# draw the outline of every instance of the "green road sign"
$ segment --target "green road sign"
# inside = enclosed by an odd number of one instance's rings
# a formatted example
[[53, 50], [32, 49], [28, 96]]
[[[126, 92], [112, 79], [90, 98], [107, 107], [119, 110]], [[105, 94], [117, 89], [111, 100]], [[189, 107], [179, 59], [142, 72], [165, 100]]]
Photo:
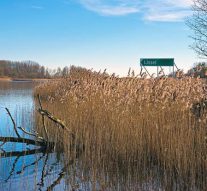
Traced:
[[151, 59], [146, 58], [142, 59], [144, 58], [140, 59], [140, 65], [143, 66], [172, 66], [176, 65], [174, 63], [174, 59], [172, 58], [149, 58]]

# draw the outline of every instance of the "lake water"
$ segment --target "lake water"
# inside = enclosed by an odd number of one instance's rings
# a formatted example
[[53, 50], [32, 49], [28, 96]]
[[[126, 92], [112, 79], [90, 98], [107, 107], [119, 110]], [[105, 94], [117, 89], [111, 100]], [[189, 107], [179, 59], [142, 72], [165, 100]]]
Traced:
[[[31, 154], [27, 153], [28, 155], [22, 151], [30, 151], [39, 147], [24, 144], [20, 143], [6, 143], [0, 147], [0, 155], [4, 155], [9, 152], [13, 152], [13, 156], [0, 157], [0, 191], [14, 190], [16, 191], [45, 190], [52, 190], [51, 185], [54, 186], [54, 190], [64, 190], [65, 186], [64, 179], [60, 179], [60, 182], [55, 182], [59, 177], [59, 176], [62, 171], [63, 165], [61, 162], [61, 156], [57, 157], [55, 153], [41, 153]], [[27, 131], [31, 131], [35, 127], [34, 114], [35, 104], [34, 106], [33, 91], [34, 84], [30, 82], [0, 82], [0, 137], [16, 137], [11, 120], [5, 109], [7, 107], [12, 115], [15, 121], [17, 126], [24, 127]], [[18, 131], [22, 137], [29, 137], [23, 133], [24, 132]], [[16, 151], [20, 151], [21, 152], [15, 154]]]

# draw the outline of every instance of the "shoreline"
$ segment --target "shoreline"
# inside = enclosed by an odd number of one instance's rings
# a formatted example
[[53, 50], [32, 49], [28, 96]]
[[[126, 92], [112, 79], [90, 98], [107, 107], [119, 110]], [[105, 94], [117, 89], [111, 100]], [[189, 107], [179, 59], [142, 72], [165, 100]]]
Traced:
[[0, 81], [11, 81], [13, 79], [6, 77], [0, 77]]
[[14, 78], [4, 77], [0, 77], [0, 81], [11, 82], [39, 82], [51, 80], [52, 79], [42, 79], [40, 78], [41, 79], [34, 78], [36, 79], [22, 78]]

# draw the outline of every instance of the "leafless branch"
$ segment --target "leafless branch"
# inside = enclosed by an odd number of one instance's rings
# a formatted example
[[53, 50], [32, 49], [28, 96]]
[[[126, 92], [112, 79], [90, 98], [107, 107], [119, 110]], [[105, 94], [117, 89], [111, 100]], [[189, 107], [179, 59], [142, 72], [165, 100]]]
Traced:
[[16, 124], [8, 108], [5, 108], [13, 124], [14, 130], [18, 138], [20, 138], [21, 137], [18, 132], [17, 129]]
[[[64, 123], [63, 121], [57, 118], [52, 114], [46, 110], [45, 111], [42, 107], [40, 96], [38, 94], [38, 98], [40, 107], [38, 110], [38, 111], [42, 116], [43, 117], [45, 116], [59, 126], [64, 130], [65, 130], [69, 133], [70, 133], [71, 136], [74, 140], [75, 138], [75, 136], [71, 131]], [[47, 131], [46, 127], [43, 126], [45, 130], [45, 133], [47, 133]]]
[[[48, 143], [44, 141], [33, 140], [31, 139], [24, 138], [18, 137], [20, 138], [14, 137], [0, 137], [0, 142], [5, 142], [3, 143], [9, 142], [18, 143], [22, 143], [34, 145], [39, 146], [46, 147]], [[50, 144], [52, 144], [51, 142]]]
[[193, 0], [194, 4], [193, 3], [192, 9], [194, 12], [193, 16], [189, 18], [186, 24], [187, 24], [192, 31], [193, 33], [194, 34], [190, 36], [194, 41], [194, 42], [190, 47], [201, 57], [207, 58], [207, 1], [205, 0]]
[[[42, 116], [42, 120], [43, 128], [46, 136], [47, 142], [49, 139], [49, 138], [47, 130], [45, 123], [45, 119], [43, 114]], [[38, 96], [39, 105], [41, 110], [43, 109], [40, 97], [39, 93]]]
[[21, 127], [17, 127], [25, 133], [25, 134], [36, 137], [37, 139], [44, 140], [43, 137], [41, 137], [36, 134], [31, 133], [27, 131], [23, 128]]

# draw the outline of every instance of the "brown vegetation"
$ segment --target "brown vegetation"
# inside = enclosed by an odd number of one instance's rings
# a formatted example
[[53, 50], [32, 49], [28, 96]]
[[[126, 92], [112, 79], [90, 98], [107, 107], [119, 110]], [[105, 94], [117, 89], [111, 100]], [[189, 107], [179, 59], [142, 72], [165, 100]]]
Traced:
[[[139, 173], [141, 169], [148, 168], [149, 163], [160, 167], [164, 173], [181, 179], [188, 180], [189, 186], [196, 184], [202, 179], [201, 188], [205, 187], [206, 180], [201, 178], [206, 176], [207, 164], [207, 154], [206, 147], [207, 131], [206, 127], [207, 123], [207, 114], [205, 108], [207, 92], [207, 86], [204, 80], [187, 77], [180, 79], [167, 78], [157, 79], [144, 79], [136, 77], [118, 78], [114, 75], [110, 76], [104, 73], [95, 73], [88, 70], [84, 70], [72, 68], [69, 77], [56, 81], [45, 83], [36, 88], [36, 94], [40, 94], [44, 101], [43, 105], [60, 118], [64, 119], [65, 123], [75, 135], [76, 142], [84, 144], [85, 148], [84, 157], [84, 165], [89, 166], [108, 169], [108, 173], [113, 168], [121, 170]], [[65, 145], [66, 151], [70, 142], [67, 136], [62, 136], [55, 129], [48, 129], [50, 138], [61, 142]]]

